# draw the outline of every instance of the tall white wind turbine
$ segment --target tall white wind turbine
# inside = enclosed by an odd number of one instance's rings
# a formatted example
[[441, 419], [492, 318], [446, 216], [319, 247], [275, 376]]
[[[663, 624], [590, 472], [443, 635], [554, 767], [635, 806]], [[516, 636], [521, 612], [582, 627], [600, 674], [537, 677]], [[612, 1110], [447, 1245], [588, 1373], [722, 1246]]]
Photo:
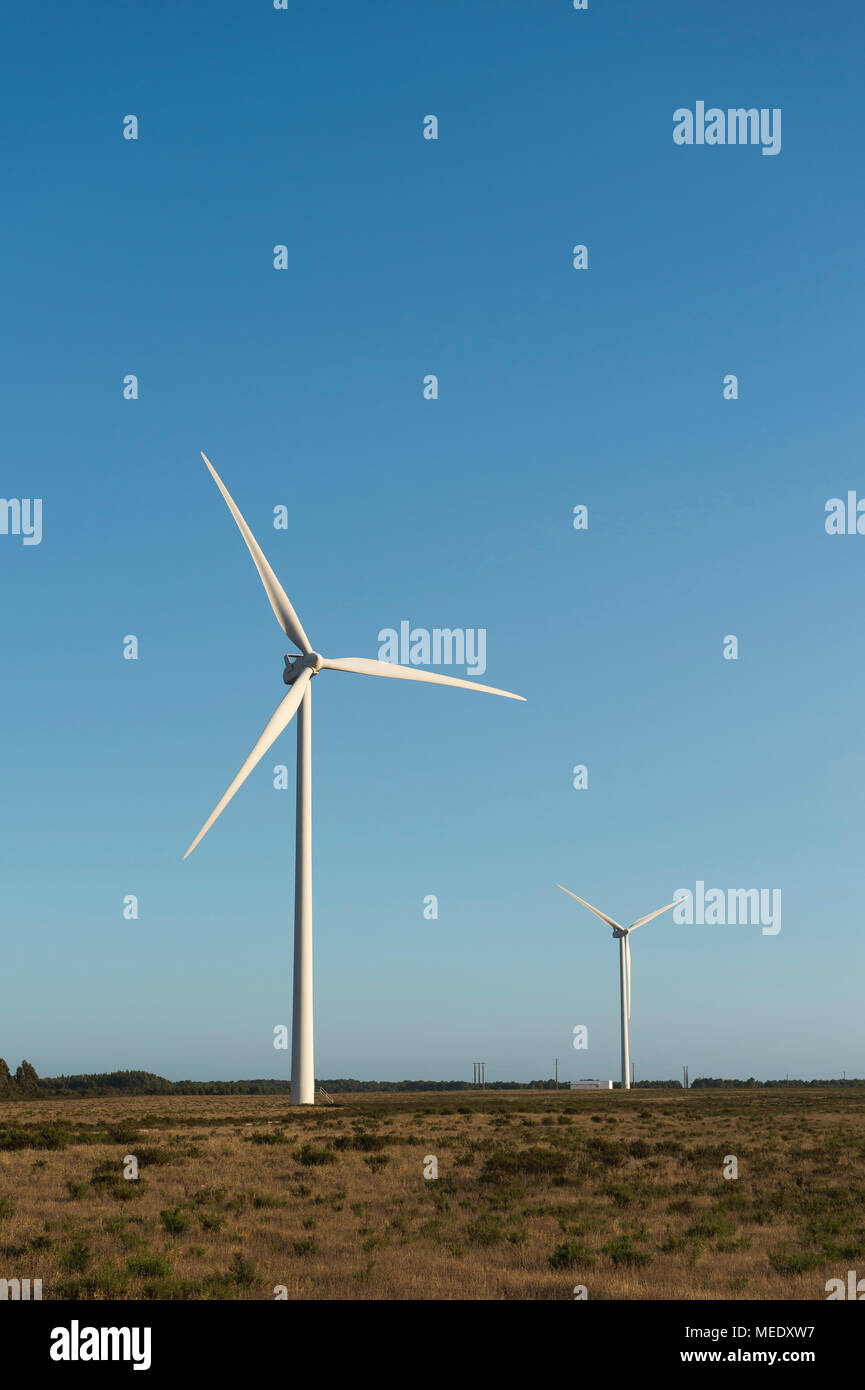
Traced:
[[605, 923], [612, 928], [613, 938], [619, 940], [621, 1013], [621, 1064], [622, 1088], [630, 1089], [629, 1043], [628, 1026], [631, 1010], [631, 959], [629, 936], [632, 931], [685, 900], [681, 898], [638, 919], [626, 928], [604, 913], [558, 883], [557, 886], [581, 903]]
[[276, 618], [299, 653], [285, 656], [284, 683], [290, 687], [249, 755], [186, 852], [186, 859], [201, 841], [247, 777], [298, 711], [296, 818], [295, 909], [291, 1100], [293, 1104], [314, 1104], [312, 956], [311, 823], [311, 680], [324, 669], [452, 686], [523, 701], [522, 696], [469, 681], [378, 660], [362, 658], [326, 659], [314, 651], [292, 606], [235, 503], [206, 456], [201, 454], [247, 545]]

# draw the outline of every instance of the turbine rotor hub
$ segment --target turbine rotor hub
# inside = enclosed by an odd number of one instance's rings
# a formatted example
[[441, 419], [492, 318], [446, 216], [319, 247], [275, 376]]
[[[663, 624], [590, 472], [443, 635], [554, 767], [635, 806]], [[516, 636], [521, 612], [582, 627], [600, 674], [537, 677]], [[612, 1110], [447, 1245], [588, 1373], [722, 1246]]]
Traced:
[[286, 654], [284, 658], [285, 666], [283, 673], [283, 680], [286, 685], [292, 685], [304, 669], [309, 668], [313, 676], [322, 669], [323, 659], [321, 655], [315, 652], [305, 654]]

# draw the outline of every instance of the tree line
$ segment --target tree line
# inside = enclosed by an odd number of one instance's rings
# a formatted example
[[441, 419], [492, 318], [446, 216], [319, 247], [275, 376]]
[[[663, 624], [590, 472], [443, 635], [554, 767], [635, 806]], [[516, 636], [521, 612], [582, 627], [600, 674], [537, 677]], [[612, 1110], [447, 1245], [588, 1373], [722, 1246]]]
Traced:
[[[13, 1074], [4, 1060], [0, 1057], [0, 1099], [99, 1097], [115, 1095], [222, 1095], [289, 1094], [291, 1081], [280, 1079], [261, 1079], [230, 1081], [171, 1081], [156, 1074], [141, 1070], [121, 1070], [104, 1073], [66, 1075], [40, 1078], [31, 1063], [23, 1059]], [[336, 1093], [363, 1092], [449, 1092], [481, 1089], [465, 1080], [423, 1080], [377, 1081], [348, 1078], [335, 1078], [317, 1081], [326, 1091]], [[758, 1081], [751, 1077], [746, 1080], [705, 1077], [699, 1077], [690, 1082], [692, 1089], [711, 1088], [855, 1087], [865, 1085], [859, 1078], [793, 1079]], [[555, 1078], [522, 1083], [514, 1081], [488, 1081], [485, 1091], [556, 1090]], [[683, 1089], [681, 1080], [636, 1081], [634, 1089]], [[561, 1082], [559, 1089], [568, 1091], [568, 1082]]]

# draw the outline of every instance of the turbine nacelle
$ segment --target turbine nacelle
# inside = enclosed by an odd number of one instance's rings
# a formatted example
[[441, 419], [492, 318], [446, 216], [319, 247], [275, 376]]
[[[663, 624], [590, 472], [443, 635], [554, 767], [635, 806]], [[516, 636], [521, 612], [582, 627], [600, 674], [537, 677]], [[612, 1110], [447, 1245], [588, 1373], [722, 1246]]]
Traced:
[[321, 670], [324, 660], [322, 656], [314, 651], [307, 654], [284, 655], [285, 668], [283, 674], [284, 683], [289, 686], [295, 682], [303, 670], [309, 668], [313, 676]]

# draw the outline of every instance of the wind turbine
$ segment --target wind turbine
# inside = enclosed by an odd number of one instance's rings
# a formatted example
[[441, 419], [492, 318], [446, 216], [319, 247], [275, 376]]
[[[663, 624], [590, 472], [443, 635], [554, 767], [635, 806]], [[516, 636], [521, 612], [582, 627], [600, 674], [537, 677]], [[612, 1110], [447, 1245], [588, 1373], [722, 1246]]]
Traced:
[[291, 1099], [293, 1104], [314, 1104], [312, 949], [311, 815], [311, 679], [323, 669], [453, 686], [519, 700], [524, 697], [474, 682], [383, 661], [363, 658], [326, 659], [313, 650], [297, 615], [230, 494], [203, 452], [203, 459], [223, 497], [248, 548], [278, 622], [299, 653], [285, 656], [284, 683], [290, 687], [249, 755], [184, 855], [184, 860], [192, 853], [262, 757], [299, 711], [297, 731], [295, 907]]
[[681, 898], [638, 919], [626, 928], [607, 915], [561, 885], [557, 884], [561, 889], [586, 907], [599, 918], [612, 928], [613, 938], [619, 940], [621, 1012], [621, 1072], [623, 1089], [630, 1089], [630, 1077], [628, 1023], [631, 1011], [631, 961], [629, 936], [632, 931], [685, 900]]

